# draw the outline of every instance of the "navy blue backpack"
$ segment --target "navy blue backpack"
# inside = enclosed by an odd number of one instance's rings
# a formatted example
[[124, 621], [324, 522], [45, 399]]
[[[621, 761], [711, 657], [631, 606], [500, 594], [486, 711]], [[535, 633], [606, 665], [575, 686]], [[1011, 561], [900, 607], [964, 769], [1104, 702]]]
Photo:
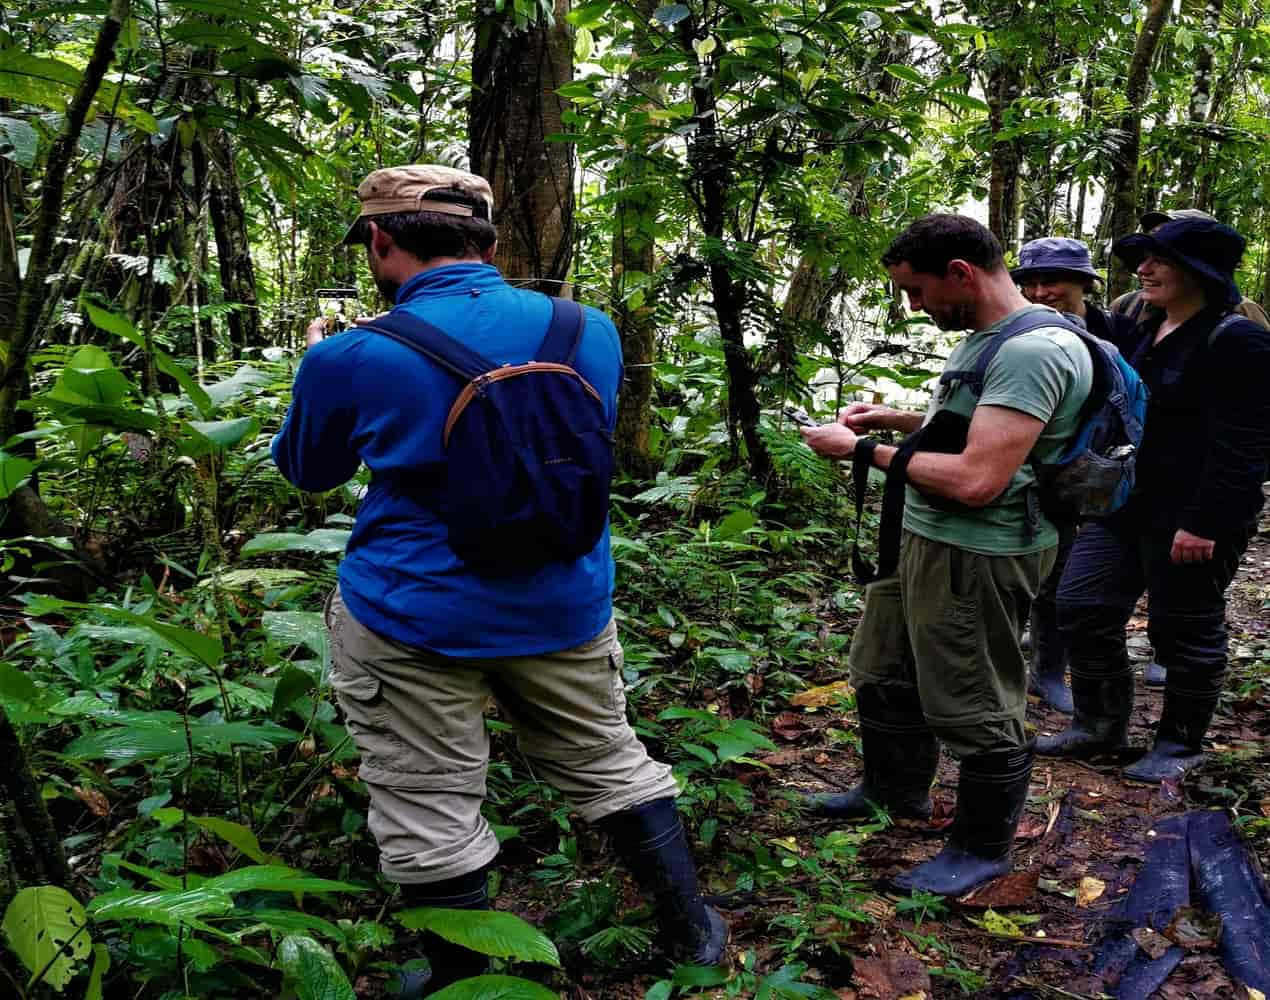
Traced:
[[446, 460], [445, 482], [440, 491], [440, 510], [447, 525], [449, 546], [466, 563], [486, 575], [527, 573], [551, 562], [574, 560], [590, 552], [600, 539], [607, 521], [610, 483], [614, 469], [612, 438], [599, 393], [572, 366], [585, 324], [583, 309], [574, 301], [552, 298], [552, 319], [534, 360], [519, 365], [497, 365], [427, 321], [399, 310], [360, 325], [412, 348], [455, 377], [461, 387], [445, 421], [442, 444]]

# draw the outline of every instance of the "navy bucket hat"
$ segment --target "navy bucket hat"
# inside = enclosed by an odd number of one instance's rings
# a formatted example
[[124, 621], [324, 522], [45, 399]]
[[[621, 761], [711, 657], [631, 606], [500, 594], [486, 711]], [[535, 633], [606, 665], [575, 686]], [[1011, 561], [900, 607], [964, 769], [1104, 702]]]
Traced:
[[1196, 274], [1208, 284], [1219, 289], [1224, 298], [1223, 305], [1231, 305], [1240, 301], [1242, 297], [1234, 277], [1246, 246], [1246, 239], [1230, 226], [1211, 219], [1185, 217], [1167, 221], [1151, 233], [1136, 233], [1122, 238], [1114, 244], [1112, 250], [1131, 270], [1136, 269], [1147, 255], [1152, 254], [1176, 261]]
[[1101, 278], [1092, 263], [1089, 249], [1085, 243], [1075, 239], [1056, 237], [1047, 237], [1030, 241], [1021, 248], [1018, 266], [1011, 270], [1011, 276], [1016, 281], [1023, 281], [1027, 276], [1037, 273], [1069, 273], [1095, 279]]

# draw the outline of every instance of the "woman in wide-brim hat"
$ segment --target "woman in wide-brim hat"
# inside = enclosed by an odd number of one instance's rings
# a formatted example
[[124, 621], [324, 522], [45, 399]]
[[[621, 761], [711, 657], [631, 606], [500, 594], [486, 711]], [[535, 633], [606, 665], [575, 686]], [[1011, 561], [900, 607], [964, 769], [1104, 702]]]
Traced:
[[1234, 275], [1246, 242], [1234, 229], [1212, 220], [1185, 218], [1119, 240], [1112, 250], [1139, 275], [1144, 300], [1159, 310], [1139, 325], [1126, 352], [1152, 393], [1137, 463], [1135, 491], [1128, 505], [1113, 516], [1088, 522], [1076, 542], [1059, 591], [1060, 620], [1070, 644], [1074, 717], [1069, 730], [1038, 740], [1038, 753], [1083, 758], [1125, 749], [1135, 687], [1123, 631], [1143, 591], [1150, 592], [1149, 635], [1159, 660], [1168, 665], [1163, 712], [1151, 750], [1124, 772], [1133, 779], [1151, 783], [1180, 777], [1202, 761], [1202, 740], [1217, 706], [1226, 669], [1225, 593], [1256, 525], [1270, 444], [1270, 332], [1230, 310], [1241, 300]]

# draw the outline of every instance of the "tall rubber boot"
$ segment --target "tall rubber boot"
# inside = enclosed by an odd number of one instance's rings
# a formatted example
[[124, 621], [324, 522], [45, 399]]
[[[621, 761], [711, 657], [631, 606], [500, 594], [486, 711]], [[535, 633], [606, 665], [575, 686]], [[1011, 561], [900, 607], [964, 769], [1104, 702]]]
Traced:
[[1049, 737], [1039, 737], [1034, 748], [1039, 755], [1086, 759], [1108, 753], [1113, 753], [1128, 748], [1127, 737], [1134, 696], [1134, 678], [1129, 668], [1111, 674], [1085, 673], [1073, 663], [1072, 674], [1073, 719], [1068, 729]]
[[1152, 748], [1146, 755], [1124, 770], [1125, 776], [1133, 780], [1158, 784], [1167, 779], [1178, 779], [1203, 762], [1202, 742], [1218, 703], [1225, 673], [1224, 665], [1197, 669], [1174, 664], [1168, 668], [1162, 717], [1158, 725]]
[[1011, 871], [1013, 838], [1025, 807], [1033, 760], [1031, 747], [1021, 747], [966, 756], [961, 763], [956, 814], [947, 843], [935, 858], [891, 879], [891, 889], [906, 893], [921, 891], [957, 898], [991, 880]]
[[729, 927], [720, 914], [705, 903], [698, 891], [696, 866], [673, 798], [661, 798], [605, 817], [599, 824], [612, 840], [617, 852], [646, 896], [650, 897], [656, 908], [663, 949], [677, 962], [702, 966], [717, 965], [724, 959]]
[[814, 815], [842, 819], [871, 819], [882, 805], [896, 818], [924, 820], [931, 815], [930, 789], [938, 767], [939, 743], [924, 719], [916, 687], [867, 684], [857, 689], [856, 698], [863, 754], [864, 774], [861, 784], [845, 793], [809, 796], [805, 803]]
[[1043, 702], [1055, 710], [1065, 714], [1073, 714], [1073, 697], [1065, 682], [1069, 659], [1067, 643], [1059, 628], [1057, 606], [1052, 599], [1038, 597], [1031, 605], [1029, 692], [1038, 695]]
[[[485, 974], [489, 969], [489, 957], [452, 943], [429, 930], [419, 934], [419, 947], [429, 964], [429, 969], [420, 971], [402, 969], [398, 971], [396, 982], [389, 985], [384, 995], [397, 1000], [415, 1000], [429, 996], [461, 980]], [[400, 886], [404, 908], [436, 907], [452, 909], [485, 910], [489, 908], [487, 869], [483, 867], [476, 871], [438, 882], [422, 884], [404, 884]]]

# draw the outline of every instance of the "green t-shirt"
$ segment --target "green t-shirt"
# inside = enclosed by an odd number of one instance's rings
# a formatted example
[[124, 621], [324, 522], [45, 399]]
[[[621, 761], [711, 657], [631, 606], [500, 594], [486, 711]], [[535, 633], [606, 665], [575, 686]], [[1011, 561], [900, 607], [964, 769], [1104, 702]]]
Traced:
[[[1087, 348], [1073, 332], [1059, 327], [1042, 327], [1006, 341], [988, 367], [981, 397], [960, 381], [937, 387], [926, 416], [926, 422], [939, 410], [949, 410], [970, 418], [977, 404], [1011, 408], [1046, 422], [1028, 461], [1055, 462], [1078, 427], [1080, 411], [1092, 386], [1093, 369]], [[989, 555], [1016, 555], [1038, 551], [1057, 544], [1057, 529], [1042, 515], [1039, 530], [1030, 541], [1026, 533], [1026, 492], [1036, 481], [1030, 463], [1023, 464], [1002, 493], [985, 507], [941, 510], [931, 505], [917, 490], [908, 487], [903, 527], [923, 537]], [[1006, 317], [990, 328], [972, 333], [951, 352], [945, 370], [972, 370], [980, 353], [1008, 322], [1026, 311], [1047, 307], [1030, 306]]]

